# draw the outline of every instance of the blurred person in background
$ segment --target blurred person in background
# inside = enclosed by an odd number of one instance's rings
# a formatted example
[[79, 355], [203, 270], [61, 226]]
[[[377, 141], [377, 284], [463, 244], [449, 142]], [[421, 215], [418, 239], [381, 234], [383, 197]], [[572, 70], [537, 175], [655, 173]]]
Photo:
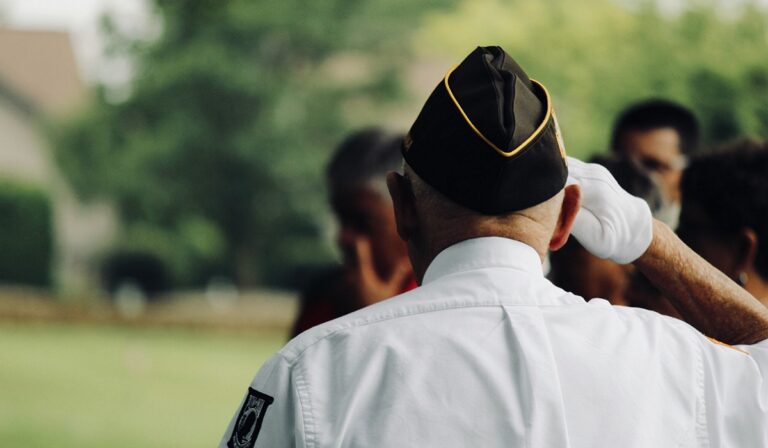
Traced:
[[[597, 257], [589, 252], [575, 239], [571, 238], [561, 249], [550, 253], [551, 270], [549, 277], [555, 285], [586, 298], [604, 298], [616, 305], [628, 305], [625, 293], [630, 276], [634, 270], [632, 265], [621, 265], [610, 260]], [[622, 156], [608, 156], [600, 155], [592, 158], [589, 163], [596, 163], [606, 167], [625, 191], [646, 201], [654, 215], [665, 209], [665, 198], [658, 183], [632, 160]]]
[[387, 172], [400, 170], [402, 166], [401, 148], [403, 136], [372, 128], [353, 133], [340, 144], [327, 166], [326, 176], [331, 206], [338, 224], [337, 243], [342, 256], [342, 265], [330, 271], [310, 284], [301, 294], [301, 307], [292, 332], [293, 337], [314, 326], [417, 287], [408, 257], [406, 245], [397, 235], [391, 199], [387, 190], [386, 179]]
[[678, 233], [682, 240], [717, 268], [733, 279], [764, 304], [768, 306], [768, 141], [741, 140], [705, 156], [693, 159], [682, 178], [682, 206]]
[[658, 180], [668, 203], [668, 207], [658, 211], [655, 216], [672, 227], [676, 227], [679, 212], [680, 194], [680, 179], [689, 157], [697, 152], [699, 147], [700, 133], [698, 121], [692, 111], [674, 102], [658, 99], [651, 99], [631, 105], [621, 112], [614, 125], [611, 142], [611, 148], [614, 153], [628, 157], [637, 162], [641, 167]]

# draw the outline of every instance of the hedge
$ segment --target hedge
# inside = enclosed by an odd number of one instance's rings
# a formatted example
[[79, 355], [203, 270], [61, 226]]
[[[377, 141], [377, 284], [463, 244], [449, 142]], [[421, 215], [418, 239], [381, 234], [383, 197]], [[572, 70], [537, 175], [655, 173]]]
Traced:
[[0, 181], [0, 282], [48, 287], [51, 283], [51, 262], [53, 246], [51, 202], [47, 194], [41, 190], [27, 185], [9, 181]]

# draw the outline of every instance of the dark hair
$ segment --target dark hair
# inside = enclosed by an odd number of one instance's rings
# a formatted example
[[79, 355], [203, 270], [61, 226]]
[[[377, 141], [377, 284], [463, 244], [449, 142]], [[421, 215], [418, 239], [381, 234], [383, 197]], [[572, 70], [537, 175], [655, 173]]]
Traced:
[[734, 143], [729, 144], [710, 154], [694, 159], [684, 172], [681, 185], [683, 203], [695, 203], [709, 220], [714, 230], [725, 234], [738, 232], [745, 228], [751, 228], [758, 236], [758, 245], [755, 263], [755, 268], [761, 276], [768, 278], [768, 141], [741, 140]]
[[680, 138], [681, 152], [686, 155], [693, 155], [699, 148], [700, 131], [698, 121], [692, 111], [681, 105], [667, 100], [657, 99], [652, 99], [633, 104], [622, 112], [614, 124], [611, 142], [611, 149], [615, 152], [620, 150], [623, 138], [626, 132], [635, 131], [646, 131], [659, 128], [670, 127], [676, 130]]
[[588, 162], [598, 164], [604, 166], [613, 176], [622, 188], [631, 194], [645, 200], [654, 214], [664, 206], [664, 199], [658, 184], [632, 161], [625, 157], [621, 157], [601, 155], [597, 155], [592, 157]]
[[349, 136], [339, 145], [327, 166], [326, 170], [327, 180], [332, 187], [355, 187], [371, 181], [383, 179], [388, 172], [401, 169], [402, 163], [401, 147], [403, 138], [403, 134], [393, 134], [377, 128], [369, 128], [354, 133]]

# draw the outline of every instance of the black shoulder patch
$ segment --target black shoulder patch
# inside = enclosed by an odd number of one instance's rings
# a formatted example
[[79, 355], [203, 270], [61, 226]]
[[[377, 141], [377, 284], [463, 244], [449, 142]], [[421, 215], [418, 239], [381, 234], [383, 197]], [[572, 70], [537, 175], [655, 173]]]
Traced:
[[268, 407], [273, 403], [274, 398], [248, 387], [248, 392], [233, 429], [231, 437], [226, 445], [230, 448], [253, 448], [257, 439], [260, 430]]

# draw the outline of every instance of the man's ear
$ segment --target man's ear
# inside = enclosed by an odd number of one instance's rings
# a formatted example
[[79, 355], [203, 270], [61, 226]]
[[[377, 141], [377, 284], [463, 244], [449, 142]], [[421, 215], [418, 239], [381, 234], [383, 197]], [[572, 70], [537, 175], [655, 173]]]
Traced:
[[759, 243], [759, 239], [755, 231], [750, 228], [744, 228], [740, 233], [739, 238], [740, 240], [738, 245], [739, 249], [735, 261], [735, 271], [737, 274], [742, 272], [751, 273], [754, 269], [755, 260]]
[[402, 175], [396, 172], [390, 172], [387, 176], [387, 185], [393, 204], [395, 216], [397, 231], [401, 239], [406, 242], [413, 238], [418, 222], [415, 205], [415, 200], [409, 179]]
[[567, 241], [574, 222], [581, 205], [581, 193], [579, 185], [573, 184], [565, 187], [564, 192], [564, 197], [557, 223], [549, 244], [549, 249], [553, 251], [560, 249]]

